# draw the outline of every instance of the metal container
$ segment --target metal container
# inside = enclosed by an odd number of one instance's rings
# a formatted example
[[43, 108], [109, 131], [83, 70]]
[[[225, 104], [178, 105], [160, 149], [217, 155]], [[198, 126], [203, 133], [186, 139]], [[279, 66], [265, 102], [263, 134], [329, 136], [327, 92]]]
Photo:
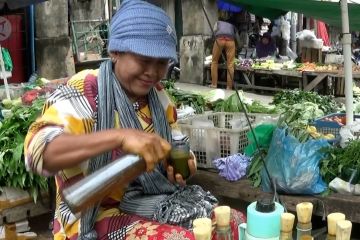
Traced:
[[135, 179], [146, 170], [146, 164], [144, 160], [138, 156], [132, 155], [127, 155], [112, 162], [95, 172], [85, 177], [81, 180], [67, 188], [63, 189], [62, 194], [63, 200], [69, 207], [73, 213], [79, 212], [100, 201], [110, 193], [114, 187], [124, 187]]

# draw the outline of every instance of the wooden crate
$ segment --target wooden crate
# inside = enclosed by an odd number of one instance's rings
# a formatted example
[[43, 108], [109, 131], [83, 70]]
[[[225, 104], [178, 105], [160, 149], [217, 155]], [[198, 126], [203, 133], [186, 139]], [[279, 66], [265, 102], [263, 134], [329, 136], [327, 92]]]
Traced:
[[308, 62], [322, 63], [323, 62], [322, 57], [322, 50], [320, 49], [311, 48], [307, 48], [303, 47], [301, 53], [302, 51], [301, 60], [303, 63]]
[[0, 240], [9, 240], [7, 239], [16, 240], [24, 240], [37, 239], [37, 234], [33, 232], [29, 232], [30, 229], [28, 220], [12, 224], [7, 224], [3, 226], [0, 226]]

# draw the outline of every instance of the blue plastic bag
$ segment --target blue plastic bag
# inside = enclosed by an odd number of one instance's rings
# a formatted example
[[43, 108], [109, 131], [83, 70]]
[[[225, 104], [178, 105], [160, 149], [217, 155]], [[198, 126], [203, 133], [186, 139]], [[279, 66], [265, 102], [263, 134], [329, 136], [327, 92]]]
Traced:
[[[274, 132], [271, 144], [267, 155], [265, 161], [271, 176], [276, 182], [277, 191], [293, 194], [318, 194], [326, 190], [327, 186], [320, 176], [319, 164], [324, 154], [319, 151], [321, 149], [330, 146], [326, 139], [316, 140], [309, 140], [304, 143], [300, 143], [297, 138], [287, 133], [287, 128], [277, 128]], [[261, 174], [262, 180], [262, 187], [263, 191], [268, 192], [272, 190], [269, 179], [264, 168], [262, 170]]]

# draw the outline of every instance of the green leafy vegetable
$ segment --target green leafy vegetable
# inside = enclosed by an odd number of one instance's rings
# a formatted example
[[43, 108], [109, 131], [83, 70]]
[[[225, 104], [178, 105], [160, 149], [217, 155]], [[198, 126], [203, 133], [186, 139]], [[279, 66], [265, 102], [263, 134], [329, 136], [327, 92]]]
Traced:
[[259, 187], [261, 183], [261, 171], [264, 165], [263, 164], [262, 158], [267, 155], [267, 149], [259, 149], [253, 156], [250, 165], [248, 168], [247, 173], [247, 177], [252, 183], [254, 187]]
[[[221, 101], [221, 100], [216, 103], [214, 109], [214, 111], [219, 112], [243, 112], [243, 106], [239, 100], [239, 98], [236, 92], [229, 97], [225, 100]], [[262, 113], [273, 114], [277, 113], [277, 109], [276, 108], [272, 106], [268, 106], [263, 104], [259, 101], [255, 100], [253, 101], [249, 99], [245, 98], [245, 97], [241, 91], [239, 91], [239, 94], [242, 101], [248, 113]]]
[[340, 106], [339, 105], [334, 99], [332, 96], [327, 96], [319, 95], [318, 93], [310, 91], [292, 90], [286, 90], [276, 93], [274, 96], [273, 101], [272, 103], [276, 105], [282, 105], [291, 106], [295, 104], [300, 104], [304, 102], [310, 102], [315, 104], [326, 114], [337, 112]]
[[170, 80], [167, 80], [162, 82], [164, 87], [174, 103], [175, 104], [176, 104], [178, 108], [182, 105], [190, 106], [191, 107], [195, 109], [196, 113], [196, 114], [200, 114], [204, 112], [206, 108], [206, 102], [203, 96], [197, 94], [191, 93], [178, 89], [175, 88], [175, 86], [174, 81]]
[[[340, 178], [344, 175], [346, 170], [351, 169], [357, 170], [359, 174], [360, 168], [360, 140], [354, 140], [349, 142], [345, 148], [331, 147], [326, 148], [321, 151], [325, 153], [325, 158], [321, 161], [320, 166], [320, 172], [325, 182], [330, 183], [335, 177], [340, 177]], [[360, 183], [359, 178], [354, 184]], [[346, 181], [349, 179], [343, 179]]]
[[0, 128], [0, 186], [6, 186], [18, 188], [29, 191], [33, 198], [36, 199], [40, 191], [47, 189], [47, 183], [45, 178], [33, 174], [27, 171], [25, 167], [23, 155], [24, 139], [27, 133], [30, 124], [34, 122], [41, 112], [42, 107], [44, 103], [44, 99], [36, 99], [31, 106], [16, 106], [11, 109], [12, 113], [9, 117], [4, 119]]
[[305, 102], [301, 104], [287, 105], [281, 103], [280, 108], [282, 112], [278, 124], [279, 127], [285, 127], [285, 126], [289, 127], [290, 134], [298, 138], [301, 143], [305, 142], [310, 138], [310, 134], [307, 130], [307, 125], [308, 127], [310, 121], [323, 116], [324, 115], [323, 111], [319, 109], [318, 105], [310, 102]]

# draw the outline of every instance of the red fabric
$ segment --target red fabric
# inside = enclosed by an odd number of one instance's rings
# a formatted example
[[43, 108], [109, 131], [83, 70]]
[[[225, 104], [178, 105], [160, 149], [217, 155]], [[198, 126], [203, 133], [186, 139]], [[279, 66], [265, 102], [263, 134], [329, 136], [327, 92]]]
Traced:
[[[194, 237], [192, 231], [176, 226], [169, 225], [165, 224], [160, 224], [156, 222], [143, 220], [138, 223], [134, 227], [131, 231], [127, 233], [126, 239], [131, 240], [137, 239], [142, 240], [140, 239], [157, 240], [170, 240], [177, 239], [190, 240], [194, 240]], [[230, 222], [232, 234], [232, 239], [238, 239], [238, 225], [241, 223], [246, 222], [246, 218], [244, 214], [236, 210], [232, 209], [231, 212], [231, 222]], [[211, 239], [216, 240], [216, 232], [213, 230]], [[212, 220], [215, 221], [214, 216], [212, 216]]]
[[324, 44], [324, 46], [330, 46], [330, 42], [327, 29], [325, 23], [320, 21], [317, 21], [317, 37], [323, 40]]

